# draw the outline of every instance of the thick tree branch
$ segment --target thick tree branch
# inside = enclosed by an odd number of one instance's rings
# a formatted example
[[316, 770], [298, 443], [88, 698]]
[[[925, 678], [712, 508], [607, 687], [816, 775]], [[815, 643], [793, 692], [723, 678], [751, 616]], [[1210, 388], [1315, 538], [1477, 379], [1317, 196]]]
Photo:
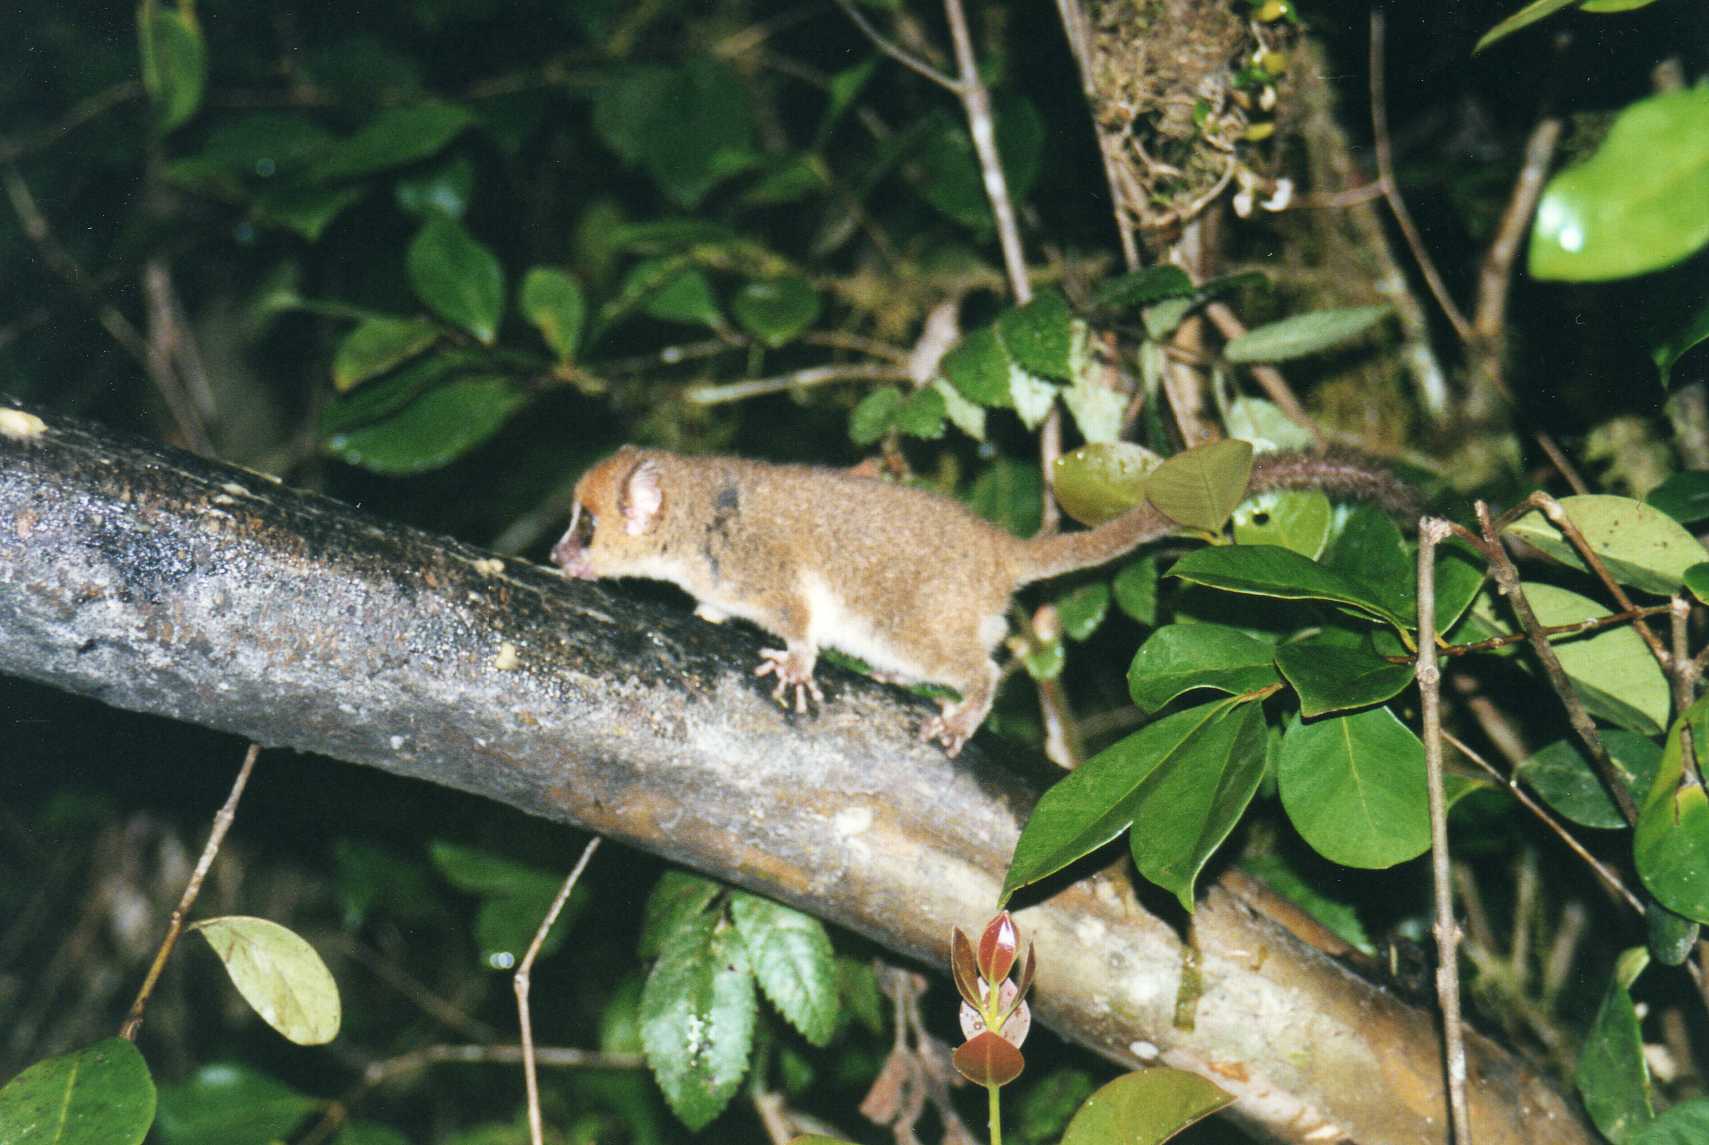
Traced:
[[[48, 416], [44, 424], [0, 408], [0, 670], [132, 708], [463, 789], [627, 842], [794, 904], [941, 968], [951, 925], [976, 926], [989, 915], [1016, 836], [1045, 775], [1037, 761], [984, 736], [954, 761], [914, 737], [928, 704], [845, 673], [822, 669], [829, 700], [819, 715], [798, 719], [779, 710], [750, 672], [760, 642], [750, 630], [701, 624], [684, 608], [646, 602], [617, 588], [564, 582], [550, 572], [397, 526], [249, 473]], [[1040, 949], [1036, 1012], [1061, 1032], [1120, 1063], [1165, 1062], [1205, 1074], [1238, 1096], [1234, 1116], [1278, 1141], [1444, 1142], [1446, 1121], [1435, 1020], [1312, 949], [1220, 888], [1210, 890], [1191, 922], [1192, 958], [1178, 930], [1136, 901], [1126, 862], [1022, 904], [1021, 921]], [[1479, 1144], [1592, 1141], [1570, 1101], [1519, 1060], [1474, 1036], [1469, 1039], [1472, 1115]]]

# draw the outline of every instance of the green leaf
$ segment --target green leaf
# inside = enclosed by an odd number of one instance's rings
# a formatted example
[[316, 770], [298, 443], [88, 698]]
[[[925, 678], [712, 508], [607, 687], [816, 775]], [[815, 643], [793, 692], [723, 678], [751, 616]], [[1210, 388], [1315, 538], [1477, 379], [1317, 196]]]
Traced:
[[[523, 887], [515, 893], [483, 898], [477, 909], [473, 930], [479, 963], [487, 970], [509, 972], [520, 963], [549, 911], [561, 883], [540, 871], [543, 885]], [[538, 958], [549, 957], [561, 948], [588, 901], [588, 892], [579, 883], [542, 943]]]
[[1628, 1145], [1699, 1145], [1709, 1138], [1709, 1099], [1695, 1098], [1670, 1107], [1630, 1138]]
[[1674, 912], [1650, 897], [1645, 904], [1646, 946], [1654, 960], [1661, 964], [1675, 967], [1683, 965], [1697, 944], [1701, 930], [1701, 924]]
[[945, 379], [937, 377], [928, 386], [942, 398], [946, 417], [948, 421], [974, 440], [983, 442], [986, 438], [986, 413], [985, 409], [969, 401]]
[[678, 258], [649, 259], [637, 264], [626, 278], [622, 292], [640, 291], [645, 297], [641, 307], [647, 315], [656, 319], [721, 329], [726, 325], [709, 280], [699, 269], [686, 265]]
[[1253, 449], [1247, 442], [1224, 440], [1188, 449], [1167, 459], [1145, 479], [1146, 498], [1169, 518], [1187, 527], [1210, 531], [1219, 530], [1245, 495], [1252, 468]]
[[944, 397], [935, 389], [929, 386], [912, 391], [897, 409], [894, 416], [894, 423], [897, 429], [907, 435], [921, 439], [934, 440], [943, 436], [947, 407]]
[[1281, 361], [1312, 355], [1348, 342], [1374, 327], [1391, 312], [1385, 305], [1316, 311], [1287, 318], [1255, 328], [1231, 340], [1224, 348], [1223, 355], [1226, 360], [1235, 363], [1257, 363]]
[[539, 266], [533, 268], [524, 276], [519, 293], [519, 308], [530, 323], [536, 327], [561, 363], [573, 360], [580, 342], [586, 319], [586, 301], [580, 283], [572, 276], [555, 268]]
[[1058, 597], [1053, 602], [1061, 621], [1063, 633], [1070, 639], [1080, 642], [1088, 639], [1101, 625], [1107, 613], [1111, 595], [1109, 586], [1101, 582], [1084, 585]]
[[1009, 381], [1009, 392], [1013, 407], [1022, 423], [1029, 430], [1037, 429], [1053, 409], [1059, 391], [1057, 387], [1043, 378], [1027, 371], [1016, 365], [1011, 365]]
[[[1681, 313], [1669, 315], [1664, 324], [1651, 328], [1651, 355], [1657, 366], [1660, 382], [1664, 388], [1671, 386], [1671, 370], [1685, 354], [1709, 339], [1709, 299], [1700, 297], [1682, 309]], [[1656, 504], [1653, 490], [1650, 499], [1652, 504]], [[1697, 476], [1705, 476], [1700, 471]]]
[[[1576, 738], [1566, 738], [1550, 743], [1523, 761], [1516, 770], [1516, 777], [1527, 782], [1550, 807], [1565, 818], [1584, 826], [1609, 830], [1628, 826]], [[1660, 765], [1662, 750], [1652, 739], [1627, 731], [1606, 728], [1599, 735], [1637, 805], [1642, 805]]]
[[1068, 381], [1073, 377], [1072, 358], [1076, 331], [1074, 318], [1060, 292], [1051, 290], [1040, 294], [1026, 305], [1006, 311], [999, 318], [996, 325], [1000, 340], [1012, 360], [1030, 373], [1057, 381]]
[[1630, 955], [1644, 955], [1641, 947], [1622, 955], [1622, 965], [1612, 978], [1582, 1048], [1574, 1079], [1592, 1121], [1616, 1145], [1624, 1145], [1654, 1117], [1650, 1079], [1644, 1058], [1640, 1025], [1627, 988], [1635, 974], [1621, 972], [1631, 963]]
[[1228, 436], [1251, 443], [1256, 453], [1309, 450], [1316, 444], [1311, 430], [1290, 418], [1275, 404], [1263, 399], [1241, 396], [1228, 403], [1224, 424]]
[[1580, 2], [1580, 0], [1534, 0], [1499, 22], [1479, 39], [1473, 50], [1474, 56], [1507, 36], [1560, 10]]
[[[994, 225], [972, 141], [960, 118], [943, 113], [933, 116], [916, 157], [922, 195], [926, 201], [953, 221], [977, 232], [988, 232]], [[997, 149], [1012, 199], [1018, 204], [1026, 198], [1039, 175], [1046, 131], [1044, 118], [1030, 101], [1005, 89], [993, 99]]]
[[1129, 310], [1168, 298], [1189, 297], [1194, 293], [1193, 284], [1185, 272], [1176, 266], [1163, 264], [1124, 274], [1104, 281], [1093, 291], [1093, 305], [1102, 310]]
[[1125, 566], [1117, 573], [1112, 582], [1114, 597], [1119, 608], [1132, 619], [1147, 627], [1155, 625], [1157, 616], [1157, 586], [1159, 573], [1157, 558], [1146, 556]]
[[1140, 791], [1153, 773], [1193, 751], [1201, 736], [1217, 724], [1238, 701], [1229, 699], [1198, 706], [1158, 719], [1098, 753], [1055, 784], [1040, 798], [1017, 842], [999, 899], [999, 907], [1018, 889], [1055, 873], [1114, 839], [1133, 823]]
[[1651, 272], [1677, 263], [1709, 243], [1709, 213], [1702, 206], [1709, 198], [1709, 87], [1698, 86], [1655, 95], [1632, 104], [1619, 114], [1594, 156], [1552, 177], [1539, 203], [1529, 247], [1529, 269], [1534, 278], [1569, 281], [1598, 281]]
[[1275, 648], [1275, 665], [1299, 696], [1301, 714], [1306, 718], [1378, 704], [1395, 696], [1412, 682], [1414, 672], [1412, 664], [1393, 664], [1366, 648], [1347, 647], [1321, 637], [1310, 637]]
[[1411, 624], [1416, 618], [1416, 561], [1394, 521], [1388, 514], [1371, 505], [1356, 505], [1348, 512], [1340, 530], [1324, 552], [1321, 563], [1366, 590], [1392, 613]]
[[1127, 678], [1130, 695], [1142, 712], [1156, 712], [1181, 695], [1200, 687], [1237, 695], [1252, 693], [1279, 682], [1273, 660], [1276, 651], [1268, 644], [1235, 629], [1208, 623], [1174, 623], [1158, 629], [1138, 649], [1129, 667]]
[[183, 164], [192, 164], [197, 172], [215, 171], [241, 179], [275, 179], [300, 167], [332, 142], [335, 138], [329, 131], [302, 113], [269, 111], [250, 114], [215, 125], [209, 132], [207, 141], [196, 155], [169, 165], [169, 170]]
[[156, 1092], [145, 1061], [132, 1042], [114, 1037], [32, 1064], [0, 1088], [0, 1140], [12, 1145], [140, 1145], [155, 1118]]
[[1682, 524], [1689, 525], [1709, 519], [1709, 471], [1683, 471], [1672, 474], [1646, 496], [1645, 501]]
[[1070, 1123], [1059, 1145], [1157, 1145], [1234, 1101], [1233, 1097], [1199, 1075], [1172, 1068], [1156, 1066], [1116, 1078], [1089, 1097]]
[[1116, 443], [1120, 436], [1128, 399], [1124, 394], [1103, 384], [1097, 371], [1081, 369], [1077, 372], [1072, 384], [1061, 391], [1062, 400], [1081, 436], [1091, 443]]
[[502, 267], [489, 248], [477, 241], [459, 222], [448, 218], [436, 218], [426, 223], [407, 249], [406, 265], [412, 289], [425, 304], [442, 318], [468, 332], [484, 345], [493, 345], [504, 306], [505, 287]]
[[[1564, 670], [1592, 715], [1644, 735], [1659, 735], [1666, 725], [1672, 699], [1665, 676], [1641, 638], [1628, 626], [1615, 626], [1586, 637], [1559, 636], [1550, 640]], [[1540, 623], [1549, 628], [1607, 615], [1608, 607], [1597, 601], [1550, 585], [1526, 583], [1522, 586]]]
[[643, 988], [640, 1012], [644, 1052], [662, 1092], [677, 1117], [691, 1130], [702, 1129], [721, 1113], [735, 1093], [748, 1068], [756, 1011], [754, 979], [746, 950], [736, 932], [715, 914], [702, 914], [670, 933]]
[[1430, 845], [1424, 748], [1416, 736], [1385, 707], [1310, 723], [1294, 722], [1285, 733], [1278, 761], [1278, 788], [1283, 805], [1299, 834], [1321, 855], [1344, 866], [1380, 870], [1422, 854]]
[[433, 157], [475, 121], [473, 115], [461, 105], [436, 102], [426, 102], [382, 109], [357, 132], [324, 149], [308, 168], [309, 178], [320, 183], [349, 181]]
[[905, 399], [900, 390], [894, 387], [883, 387], [867, 395], [850, 414], [849, 438], [857, 445], [869, 445], [879, 440], [892, 428]]
[[680, 870], [668, 870], [659, 879], [649, 896], [644, 909], [638, 953], [641, 957], [654, 957], [660, 954], [670, 936], [681, 927], [694, 924], [695, 920], [710, 908], [724, 888], [717, 882]]
[[1266, 728], [1260, 703], [1242, 702], [1208, 727], [1148, 778], [1135, 794], [1133, 809], [1135, 828], [1130, 834], [1130, 849], [1141, 873], [1155, 884], [1174, 893], [1185, 911], [1193, 911], [1195, 881], [1210, 857], [1236, 825], [1257, 790], [1264, 775]]
[[452, 462], [490, 438], [526, 400], [503, 377], [471, 375], [431, 389], [389, 418], [352, 430], [327, 435], [324, 446], [339, 459], [384, 475], [402, 476], [424, 472]]
[[1683, 579], [1683, 586], [1700, 602], [1709, 603], [1709, 562], [1704, 562], [1693, 566], [1686, 570]]
[[1242, 502], [1231, 515], [1235, 542], [1242, 545], [1269, 544], [1289, 549], [1314, 560], [1322, 554], [1329, 536], [1334, 510], [1326, 494], [1319, 490], [1271, 490], [1256, 495]]
[[316, 242], [328, 226], [348, 208], [364, 197], [366, 189], [360, 186], [332, 187], [319, 187], [292, 184], [261, 189], [252, 199], [252, 213], [257, 223], [291, 230], [311, 242]]
[[142, 79], [163, 132], [169, 132], [190, 119], [201, 105], [206, 79], [206, 48], [199, 27], [184, 11], [153, 5], [138, 5], [139, 37]]
[[201, 1067], [181, 1084], [161, 1088], [156, 1129], [163, 1145], [271, 1145], [289, 1136], [294, 1128], [310, 1114], [322, 1108], [322, 1101], [300, 1094], [270, 1076], [236, 1063], [212, 1063]]
[[1144, 308], [1142, 316], [1147, 335], [1153, 340], [1159, 342], [1166, 340], [1190, 312], [1213, 299], [1250, 286], [1265, 285], [1268, 280], [1262, 272], [1243, 272], [1203, 281], [1188, 298], [1170, 298]]
[[1022, 657], [1022, 665], [1032, 679], [1039, 681], [1051, 681], [1059, 678], [1066, 665], [1066, 648], [1062, 639], [1052, 639], [1029, 651]]
[[413, 318], [373, 317], [362, 320], [339, 342], [332, 363], [332, 379], [336, 390], [342, 393], [373, 377], [387, 372], [431, 347], [438, 337], [438, 330], [429, 322]]
[[461, 218], [465, 215], [474, 187], [475, 171], [473, 163], [467, 156], [459, 155], [418, 175], [400, 177], [395, 184], [394, 199], [401, 210], [423, 221], [435, 217]]
[[1011, 407], [1009, 356], [998, 337], [994, 327], [985, 327], [970, 334], [944, 355], [939, 367], [942, 374], [962, 396], [979, 405], [990, 407]]
[[1052, 486], [1057, 500], [1067, 514], [1083, 524], [1097, 525], [1121, 515], [1144, 502], [1146, 477], [1161, 463], [1157, 455], [1139, 445], [1123, 442], [1087, 445], [1057, 458], [1052, 467]]
[[[1625, 497], [1606, 495], [1578, 495], [1562, 499], [1560, 505], [1617, 582], [1663, 596], [1679, 591], [1686, 569], [1709, 558], [1709, 552], [1671, 516], [1653, 507]], [[1513, 524], [1507, 531], [1562, 562], [1578, 569], [1586, 568], [1576, 551], [1561, 533], [1540, 512], [1534, 511]]]
[[714, 186], [741, 170], [753, 158], [754, 120], [743, 83], [723, 61], [696, 56], [679, 68], [638, 67], [623, 71], [601, 87], [594, 104], [594, 129], [627, 163], [641, 165], [671, 202], [682, 208], [694, 208]]
[[730, 896], [730, 916], [746, 948], [755, 977], [766, 996], [790, 1024], [813, 1046], [826, 1046], [836, 1028], [838, 996], [836, 963], [830, 940], [822, 923], [807, 914], [738, 890]]
[[981, 517], [1020, 537], [1032, 537], [1038, 530], [1041, 516], [1043, 488], [1037, 467], [1000, 456], [975, 479], [968, 500], [969, 507]]
[[791, 342], [812, 325], [820, 316], [821, 302], [817, 292], [807, 280], [798, 276], [746, 282], [732, 297], [730, 305], [732, 313], [741, 326], [766, 346], [776, 348]]
[[1190, 582], [1239, 593], [1296, 600], [1325, 600], [1354, 607], [1405, 628], [1405, 622], [1375, 596], [1374, 590], [1284, 548], [1261, 546], [1215, 546], [1190, 553], [1175, 564], [1167, 574]]
[[346, 1122], [332, 1139], [332, 1145], [411, 1145], [408, 1138], [392, 1127], [376, 1122], [355, 1120]]
[[1639, 874], [1647, 890], [1668, 909], [1697, 922], [1709, 922], [1709, 800], [1698, 776], [1689, 778], [1684, 768], [1683, 728], [1690, 727], [1692, 751], [1700, 769], [1708, 755], [1701, 745], [1709, 744], [1709, 696], [1696, 701], [1670, 728], [1661, 762], [1641, 810], [1634, 837], [1634, 857]]
[[221, 960], [235, 988], [256, 1013], [282, 1036], [299, 1045], [322, 1045], [336, 1037], [341, 1023], [341, 1007], [336, 983], [314, 948], [290, 929], [266, 919], [242, 916], [226, 916], [194, 922], [188, 929], [201, 934]]
[[1335, 935], [1367, 955], [1376, 955], [1376, 950], [1354, 906], [1325, 892], [1317, 885], [1307, 879], [1278, 853], [1250, 854], [1240, 860], [1239, 866], [1249, 874], [1263, 882], [1275, 893], [1297, 906]]
[[359, 928], [377, 911], [396, 921], [421, 922], [431, 918], [439, 908], [441, 895], [432, 887], [422, 865], [383, 847], [353, 839], [341, 838], [334, 845], [334, 885], [347, 928], [353, 931]]

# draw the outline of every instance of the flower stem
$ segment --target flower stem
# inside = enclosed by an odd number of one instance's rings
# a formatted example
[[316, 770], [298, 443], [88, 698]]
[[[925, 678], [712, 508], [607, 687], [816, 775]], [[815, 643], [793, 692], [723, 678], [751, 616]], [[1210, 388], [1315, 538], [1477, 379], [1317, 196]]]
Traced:
[[996, 1085], [987, 1085], [989, 1101], [988, 1106], [988, 1127], [991, 1145], [998, 1145], [1002, 1144], [1000, 1121], [1000, 1087]]

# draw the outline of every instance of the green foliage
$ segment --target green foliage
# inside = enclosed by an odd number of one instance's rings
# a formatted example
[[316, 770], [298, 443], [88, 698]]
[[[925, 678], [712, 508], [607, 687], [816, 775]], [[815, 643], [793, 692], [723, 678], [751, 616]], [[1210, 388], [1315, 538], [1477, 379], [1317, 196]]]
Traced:
[[1162, 461], [1147, 449], [1130, 443], [1087, 444], [1056, 459], [1052, 474], [1052, 490], [1065, 513], [1084, 524], [1097, 525], [1118, 516], [1144, 501], [1146, 478]]
[[0, 1139], [12, 1145], [140, 1145], [155, 1118], [156, 1092], [145, 1061], [132, 1042], [119, 1038], [109, 1038], [80, 1049], [37, 1062], [0, 1087]]
[[1622, 954], [1580, 1053], [1574, 1081], [1590, 1115], [1600, 1131], [1616, 1145], [1626, 1145], [1654, 1116], [1650, 1076], [1643, 1054], [1641, 1029], [1628, 989], [1649, 960], [1643, 948], [1634, 948]]
[[1081, 1106], [1062, 1137], [1061, 1145], [1101, 1145], [1118, 1141], [1126, 1145], [1158, 1145], [1232, 1102], [1234, 1097], [1196, 1074], [1166, 1067], [1156, 1067], [1124, 1075], [1102, 1087]]
[[[1544, 746], [1522, 762], [1515, 772], [1555, 811], [1571, 821], [1588, 827], [1610, 829], [1628, 826], [1581, 745], [1573, 739], [1561, 739]], [[1600, 736], [1635, 803], [1641, 803], [1650, 788], [1661, 760], [1661, 748], [1647, 737], [1618, 729], [1603, 729]]]
[[1417, 737], [1386, 708], [1376, 708], [1351, 715], [1291, 724], [1284, 735], [1277, 768], [1279, 794], [1289, 817], [1304, 839], [1326, 858], [1348, 867], [1383, 869], [1421, 854], [1429, 845], [1424, 750]]
[[1192, 448], [1167, 459], [1145, 478], [1146, 498], [1164, 515], [1184, 526], [1208, 531], [1220, 529], [1245, 495], [1252, 467], [1253, 450], [1247, 442], [1227, 440]]
[[1386, 305], [1345, 309], [1327, 310], [1297, 315], [1251, 330], [1231, 340], [1223, 350], [1228, 361], [1239, 363], [1274, 362], [1313, 355], [1347, 342], [1371, 329], [1391, 312]]
[[[1591, 548], [1619, 583], [1663, 596], [1679, 590], [1686, 570], [1709, 557], [1703, 546], [1671, 516], [1651, 506], [1628, 498], [1603, 495], [1580, 495], [1561, 499], [1560, 506]], [[1585, 566], [1572, 545], [1539, 511], [1533, 511], [1511, 526], [1510, 533], [1566, 564], [1582, 570]]]
[[237, 1063], [220, 1062], [201, 1066], [184, 1082], [160, 1089], [156, 1130], [163, 1145], [267, 1145], [286, 1137], [323, 1103], [296, 1091], [271, 1076]]
[[[480, 899], [473, 934], [481, 965], [493, 970], [511, 970], [529, 947], [540, 924], [561, 888], [562, 876], [526, 865], [489, 851], [438, 840], [429, 847], [429, 860], [442, 877], [455, 888]], [[580, 913], [586, 908], [589, 891], [578, 883], [541, 948], [541, 959], [559, 950]]]
[[263, 1020], [288, 1040], [301, 1045], [322, 1045], [334, 1039], [341, 1024], [341, 1005], [336, 983], [312, 946], [289, 929], [267, 919], [241, 916], [225, 916], [196, 922], [187, 929], [202, 935], [222, 962], [235, 988]]
[[444, 217], [429, 220], [408, 248], [407, 269], [412, 287], [423, 303], [445, 320], [469, 333], [485, 346], [494, 344], [504, 305], [504, 276], [502, 267], [489, 248], [480, 243], [457, 221]]
[[1709, 922], [1709, 797], [1705, 794], [1701, 770], [1688, 777], [1685, 770], [1686, 752], [1691, 750], [1694, 761], [1703, 758], [1696, 744], [1709, 744], [1709, 697], [1704, 697], [1687, 709], [1671, 726], [1660, 763], [1641, 809], [1634, 839], [1634, 859], [1645, 886], [1667, 909], [1699, 923]]
[[586, 320], [586, 300], [580, 285], [572, 276], [551, 267], [534, 267], [524, 277], [519, 292], [519, 308], [529, 322], [536, 327], [547, 344], [562, 363], [573, 360], [582, 338]]
[[199, 110], [205, 87], [207, 66], [205, 42], [190, 8], [166, 9], [149, 2], [138, 7], [138, 33], [143, 84], [154, 104], [161, 130], [169, 132], [187, 122]]

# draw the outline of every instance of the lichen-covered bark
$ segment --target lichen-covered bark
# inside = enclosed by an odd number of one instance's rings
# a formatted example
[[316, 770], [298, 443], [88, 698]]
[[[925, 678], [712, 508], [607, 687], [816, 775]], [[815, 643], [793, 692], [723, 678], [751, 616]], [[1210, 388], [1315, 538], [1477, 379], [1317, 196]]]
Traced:
[[[913, 737], [928, 704], [821, 666], [828, 701], [820, 715], [784, 714], [751, 673], [760, 641], [750, 629], [704, 625], [683, 608], [663, 607], [401, 527], [247, 473], [47, 416], [39, 432], [17, 415], [0, 422], [0, 669], [108, 702], [460, 788], [603, 833], [794, 904], [941, 967], [951, 926], [976, 927], [989, 913], [1020, 824], [1047, 777], [1030, 760], [983, 737], [955, 761]], [[1282, 1142], [1443, 1143], [1447, 1136], [1434, 1020], [1302, 943], [1221, 888], [1205, 896], [1184, 947], [1181, 934], [1137, 904], [1124, 867], [1057, 886], [1018, 913], [1040, 953], [1036, 1008], [1054, 1028], [1120, 1062], [1159, 1060], [1202, 1072], [1237, 1095], [1236, 1117]], [[1479, 1145], [1592, 1141], [1567, 1100], [1514, 1057], [1473, 1038], [1472, 1085]]]

